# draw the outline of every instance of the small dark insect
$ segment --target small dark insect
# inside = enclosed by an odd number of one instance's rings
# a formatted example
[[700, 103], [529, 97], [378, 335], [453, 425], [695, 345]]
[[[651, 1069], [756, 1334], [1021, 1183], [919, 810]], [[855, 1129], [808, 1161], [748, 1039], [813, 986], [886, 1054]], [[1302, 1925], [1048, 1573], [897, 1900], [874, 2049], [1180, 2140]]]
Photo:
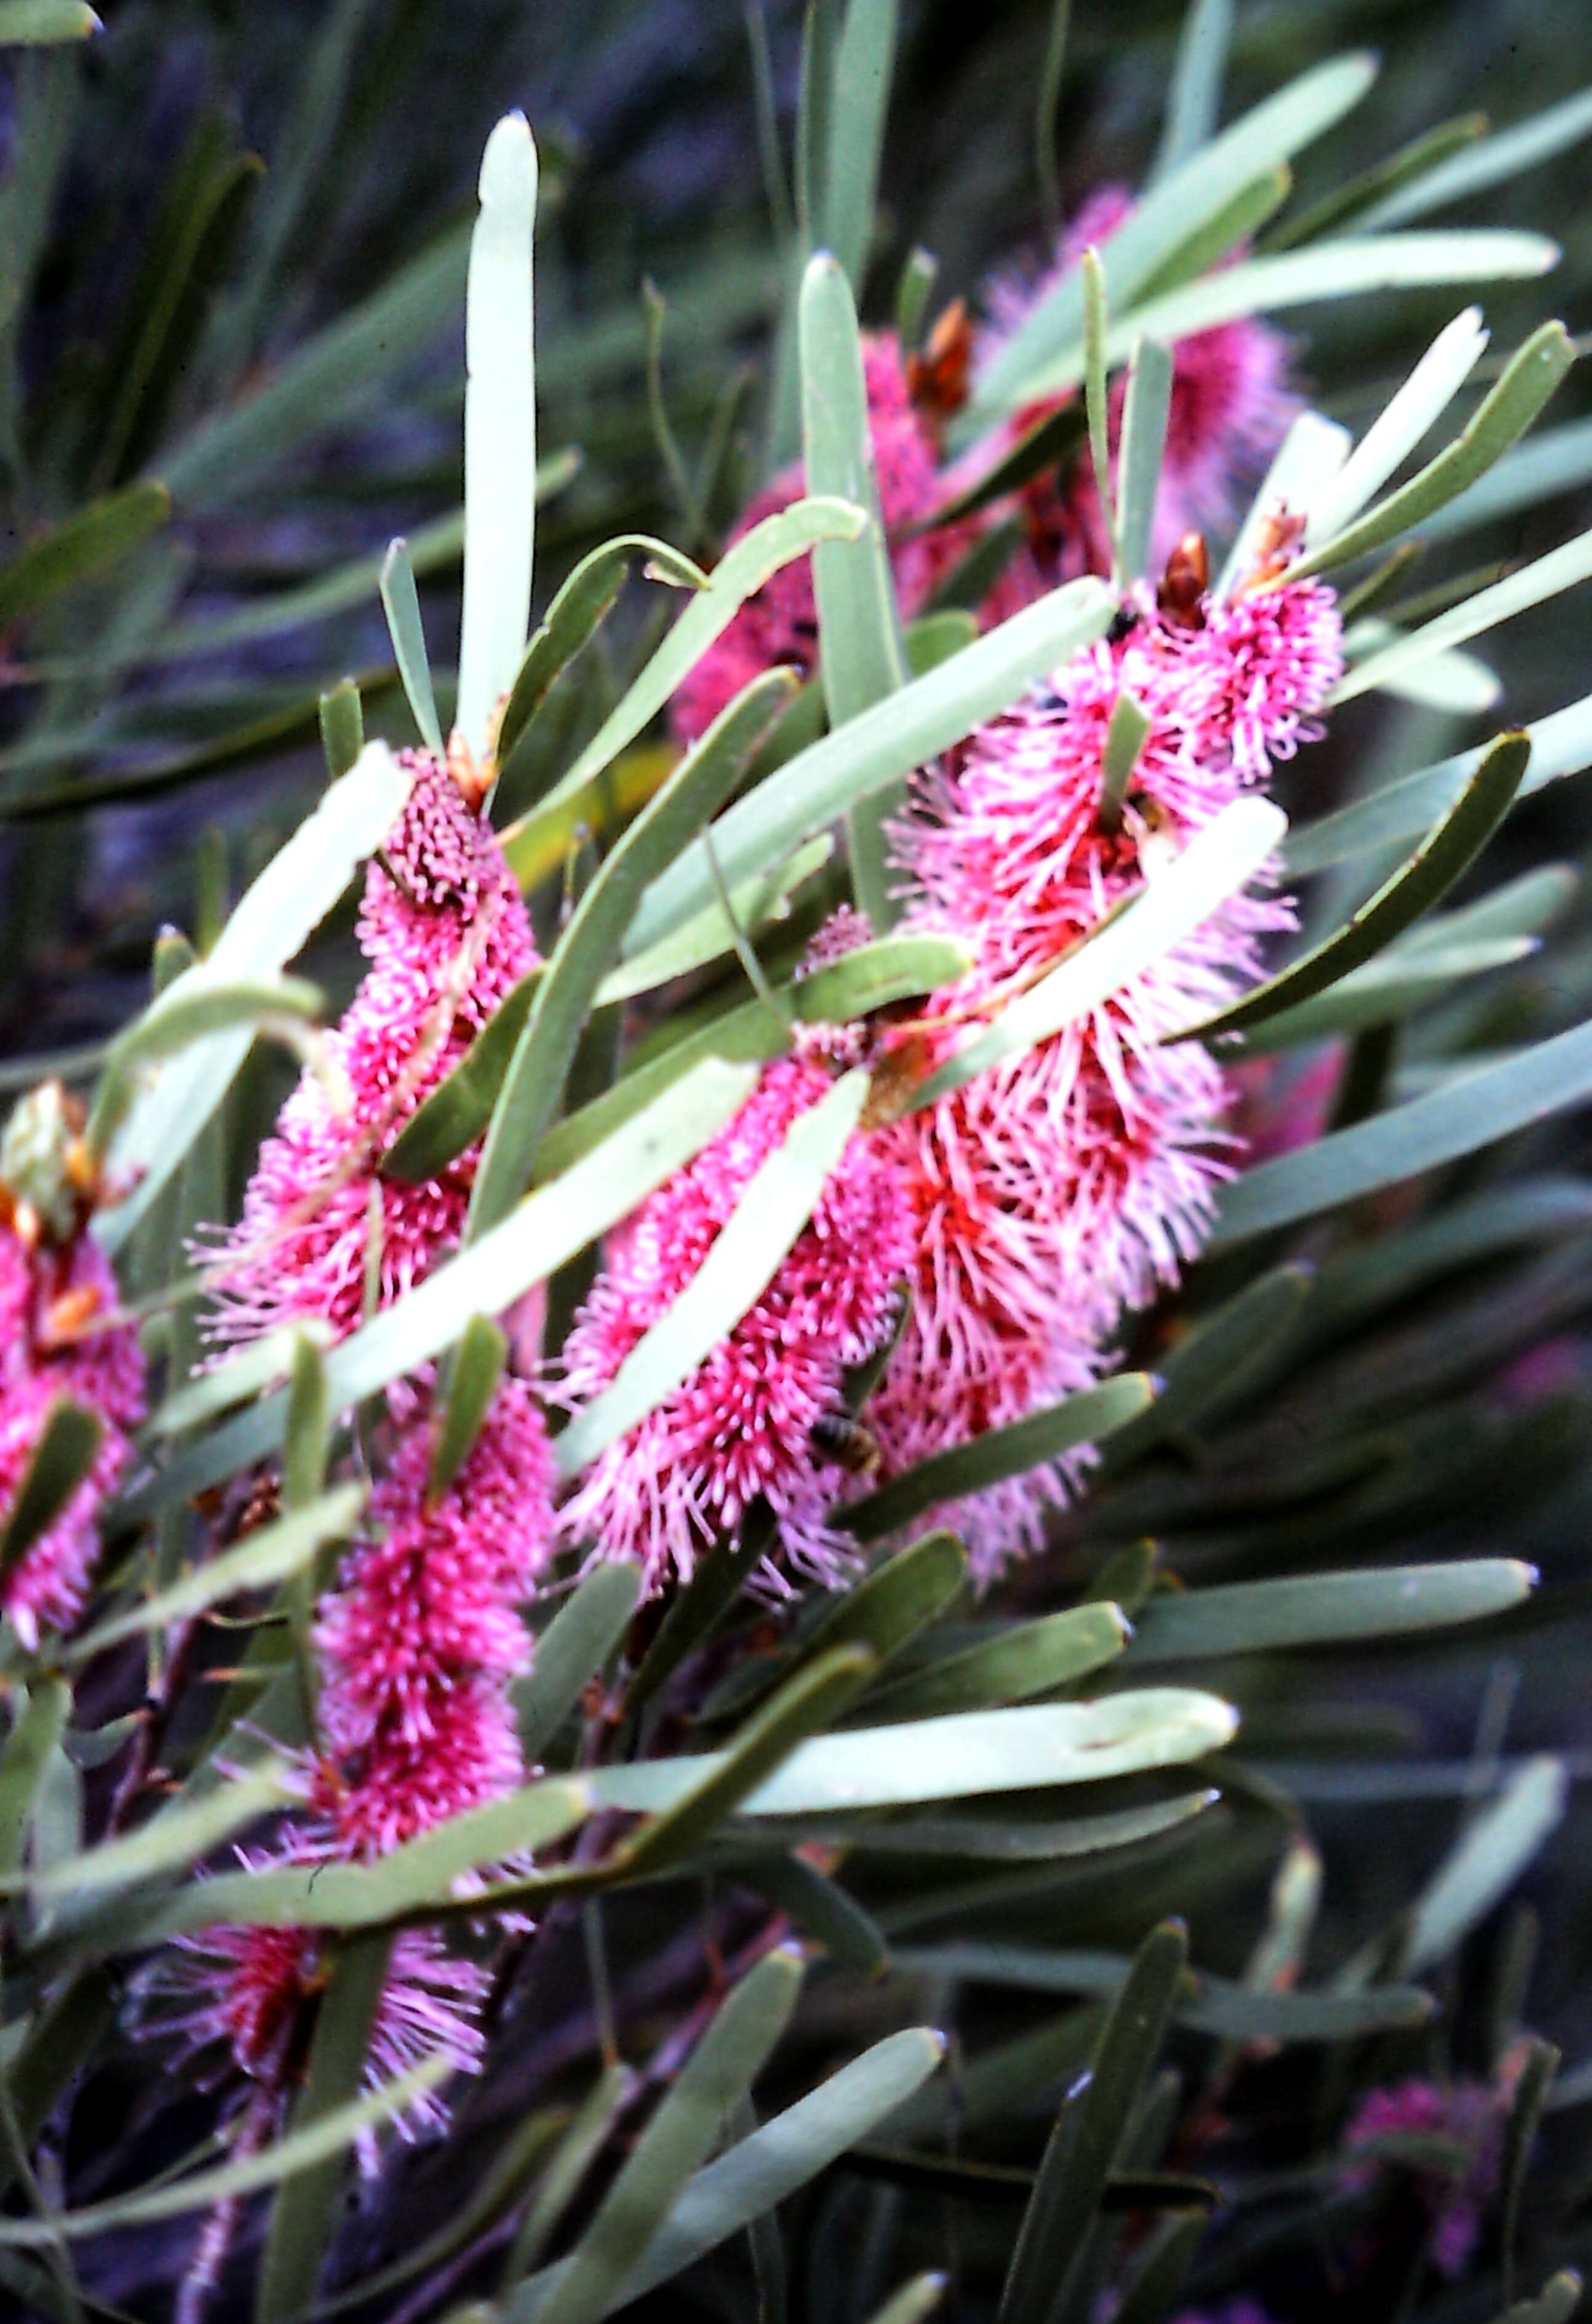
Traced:
[[1122, 642], [1140, 623], [1141, 616], [1137, 607], [1130, 602], [1125, 602], [1115, 613], [1107, 633], [1108, 641], [1113, 645]]
[[1203, 627], [1201, 603], [1210, 585], [1209, 554], [1203, 536], [1195, 530], [1184, 535], [1169, 557], [1164, 577], [1157, 591], [1157, 604], [1164, 617], [1174, 626], [1192, 630]]
[[858, 1421], [842, 1414], [824, 1414], [814, 1421], [811, 1434], [813, 1445], [853, 1477], [867, 1478], [877, 1472], [882, 1459], [881, 1448], [870, 1431]]
[[959, 298], [945, 308], [932, 327], [924, 351], [908, 355], [906, 365], [907, 388], [914, 403], [931, 419], [947, 419], [962, 408], [968, 399], [974, 336], [972, 323], [964, 300]]

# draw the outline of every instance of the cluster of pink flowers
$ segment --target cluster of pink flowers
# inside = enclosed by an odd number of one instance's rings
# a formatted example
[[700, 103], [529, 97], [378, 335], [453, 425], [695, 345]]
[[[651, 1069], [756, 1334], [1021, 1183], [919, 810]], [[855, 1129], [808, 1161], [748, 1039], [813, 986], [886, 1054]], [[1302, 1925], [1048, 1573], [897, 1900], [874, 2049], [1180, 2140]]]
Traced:
[[524, 905], [486, 819], [473, 808], [450, 772], [424, 752], [400, 753], [412, 776], [411, 792], [387, 847], [368, 870], [357, 935], [370, 966], [330, 1042], [330, 1073], [305, 1073], [261, 1150], [237, 1224], [222, 1244], [220, 1303], [210, 1327], [217, 1342], [248, 1342], [275, 1324], [317, 1317], [342, 1337], [362, 1319], [374, 1202], [380, 1203], [379, 1305], [390, 1305], [458, 1243], [480, 1149], [468, 1148], [434, 1178], [417, 1186], [382, 1176], [382, 1155], [538, 957]]
[[[905, 1117], [886, 1134], [918, 1224], [918, 1255], [908, 1328], [869, 1415], [891, 1471], [1026, 1413], [1098, 1372], [1123, 1312], [1146, 1304], [1200, 1250], [1229, 1158], [1228, 1079], [1204, 1047], [1166, 1038], [1230, 1001], [1258, 975], [1264, 938], [1291, 920], [1281, 898], [1238, 897], [1167, 955], [1055, 1037]], [[978, 947], [971, 974], [928, 1003], [936, 1060], [1151, 877], [1157, 850], [1180, 847], [1298, 743], [1339, 669], [1336, 604], [1321, 584], [1283, 584], [1173, 620], [1146, 601], [1125, 637], [1095, 647], [975, 736], [919, 783], [916, 813], [897, 830], [897, 852], [913, 883], [907, 925], [957, 933]], [[1064, 1496], [1070, 1472], [1037, 1470], [962, 1513], [981, 1572], [1035, 1539], [1046, 1501]], [[1148, 730], [1119, 816], [1108, 827], [1101, 816], [1104, 741], [1114, 706], [1126, 691], [1148, 715]]]
[[[429, 1377], [407, 1383], [390, 1401], [396, 1434], [363, 1530], [317, 1620], [321, 1734], [311, 1781], [311, 1814], [282, 1834], [271, 1860], [287, 1864], [377, 1857], [456, 1815], [513, 1791], [525, 1775], [509, 1686], [529, 1660], [530, 1638], [519, 1612], [545, 1567], [552, 1537], [552, 1460], [541, 1412], [528, 1384], [511, 1376], [501, 1381], [467, 1458], [439, 1491], [430, 1482], [437, 1426]], [[219, 1336], [241, 1341], [282, 1320], [318, 1319], [344, 1334], [360, 1319], [370, 1190], [379, 1194], [384, 1227], [378, 1304], [389, 1305], [454, 1249], [462, 1231], [478, 1148], [418, 1188], [383, 1178], [381, 1153], [537, 957], [524, 906], [488, 825], [447, 770], [417, 753], [410, 798], [391, 840], [369, 872], [358, 932], [371, 965], [332, 1040], [354, 1102], [340, 1115], [308, 1074], [290, 1099], [249, 1188], [224, 1288]], [[199, 2001], [179, 2023], [195, 2047], [223, 2043], [243, 2073], [271, 2088], [320, 1971], [321, 1943], [315, 1931], [216, 1928], [192, 1942], [184, 1981]], [[366, 2073], [376, 2081], [438, 2050], [464, 2070], [479, 2062], [483, 1974], [426, 1932], [400, 1939], [379, 2010]], [[413, 2118], [440, 2118], [435, 2097]]]
[[[44, 1628], [69, 1628], [80, 1616], [99, 1546], [98, 1518], [102, 1505], [124, 1478], [131, 1454], [130, 1435], [144, 1417], [144, 1365], [135, 1325], [108, 1322], [120, 1305], [115, 1277], [87, 1224], [87, 1204], [75, 1196], [66, 1176], [67, 1152], [75, 1132], [59, 1087], [51, 1085], [20, 1102], [0, 1154], [0, 1525], [7, 1520], [53, 1410], [65, 1400], [94, 1415], [102, 1432], [90, 1468], [52, 1521], [40, 1533], [0, 1585], [0, 1604], [24, 1646], [34, 1648]], [[53, 1181], [53, 1197], [32, 1200], [41, 1172]]]
[[[561, 1517], [572, 1538], [596, 1540], [603, 1555], [640, 1558], [650, 1589], [690, 1574], [695, 1556], [719, 1530], [731, 1531], [759, 1499], [769, 1510], [787, 1563], [831, 1583], [844, 1571], [845, 1543], [828, 1520], [844, 1475], [823, 1447], [823, 1424], [843, 1415], [843, 1373], [881, 1347], [896, 1319], [897, 1284], [912, 1266], [911, 1229], [878, 1139], [859, 1131], [825, 1185], [811, 1218], [750, 1311], [686, 1381], [599, 1456]], [[773, 1062], [732, 1121], [640, 1208], [610, 1246], [606, 1266], [565, 1343], [563, 1395], [582, 1405], [609, 1385], [630, 1351], [689, 1283], [759, 1166], [831, 1084], [824, 1058], [808, 1052]]]
[[[1371, 2091], [1353, 2115], [1344, 2136], [1345, 2153], [1353, 2159], [1345, 2173], [1345, 2185], [1357, 2191], [1401, 2181], [1419, 2204], [1429, 2227], [1431, 2261], [1442, 2275], [1455, 2281], [1465, 2273], [1476, 2246], [1486, 2210], [1499, 2188], [1507, 2098], [1498, 2086], [1477, 2080], [1461, 2080], [1447, 2085], [1414, 2077], [1397, 2084]], [[1403, 2161], [1394, 2153], [1375, 2155], [1378, 2144], [1407, 2136], [1453, 2143], [1458, 2164], [1450, 2172], [1433, 2163]]]

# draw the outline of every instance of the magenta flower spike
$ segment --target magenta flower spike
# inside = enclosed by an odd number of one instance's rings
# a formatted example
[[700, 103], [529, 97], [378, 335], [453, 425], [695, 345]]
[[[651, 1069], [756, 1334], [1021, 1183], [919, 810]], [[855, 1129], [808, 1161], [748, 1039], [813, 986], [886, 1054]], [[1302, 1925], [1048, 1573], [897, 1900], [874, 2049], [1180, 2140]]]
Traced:
[[[1443, 2275], [1454, 2281], [1465, 2273], [1478, 2240], [1486, 2209], [1498, 2189], [1507, 2101], [1497, 2088], [1478, 2080], [1460, 2080], [1445, 2086], [1419, 2077], [1368, 2093], [1353, 2116], [1345, 2133], [1344, 2146], [1350, 2162], [1343, 2175], [1346, 2187], [1364, 2190], [1399, 2173], [1424, 2209], [1431, 2226], [1432, 2262]], [[1405, 2165], [1393, 2157], [1351, 2159], [1378, 2143], [1409, 2134], [1452, 2141], [1463, 2159], [1454, 2173], [1419, 2164]]]
[[[912, 1237], [887, 1152], [864, 1131], [853, 1137], [806, 1224], [760, 1297], [692, 1376], [598, 1457], [560, 1516], [566, 1537], [593, 1544], [596, 1555], [640, 1559], [650, 1591], [690, 1574], [697, 1555], [717, 1532], [733, 1530], [759, 1498], [772, 1512], [783, 1556], [796, 1570], [833, 1585], [848, 1568], [848, 1545], [826, 1519], [844, 1474], [814, 1440], [814, 1429], [842, 1414], [842, 1374], [881, 1346], [895, 1321], [897, 1282], [909, 1272]], [[562, 1397], [576, 1409], [609, 1385], [630, 1351], [687, 1285], [759, 1167], [831, 1083], [817, 1057], [798, 1055], [772, 1063], [732, 1122], [643, 1205], [611, 1243], [604, 1269], [566, 1341]]]
[[341, 1112], [325, 1078], [307, 1072], [285, 1103], [245, 1193], [241, 1221], [224, 1239], [219, 1297], [210, 1332], [222, 1343], [245, 1342], [274, 1326], [316, 1318], [345, 1336], [362, 1319], [373, 1191], [380, 1203], [379, 1304], [385, 1306], [420, 1279], [458, 1243], [467, 1209], [480, 1145], [460, 1154], [435, 1178], [417, 1186], [382, 1176], [381, 1156], [538, 957], [524, 904], [490, 826], [450, 772], [424, 752], [407, 752], [414, 788], [384, 852], [368, 869], [357, 936], [371, 965], [329, 1042], [335, 1073], [345, 1081], [353, 1102]]

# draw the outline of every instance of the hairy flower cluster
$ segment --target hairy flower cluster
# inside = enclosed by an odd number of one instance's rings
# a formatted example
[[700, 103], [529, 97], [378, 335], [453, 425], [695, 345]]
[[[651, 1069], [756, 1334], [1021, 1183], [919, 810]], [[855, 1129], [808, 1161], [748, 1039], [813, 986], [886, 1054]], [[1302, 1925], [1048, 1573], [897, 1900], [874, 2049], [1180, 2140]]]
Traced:
[[109, 1263], [75, 1212], [56, 1211], [54, 1222], [67, 1230], [60, 1240], [40, 1227], [40, 1214], [18, 1207], [9, 1181], [4, 1181], [8, 1198], [0, 1229], [0, 1525], [5, 1524], [53, 1412], [63, 1400], [83, 1407], [98, 1420], [101, 1434], [89, 1469], [53, 1520], [39, 1533], [0, 1585], [0, 1604], [24, 1646], [33, 1648], [43, 1628], [68, 1628], [79, 1618], [98, 1551], [98, 1510], [124, 1477], [130, 1457], [130, 1436], [144, 1413], [144, 1364], [133, 1324], [106, 1324], [120, 1302]]
[[[892, 1172], [873, 1138], [854, 1134], [794, 1245], [741, 1320], [684, 1382], [598, 1457], [561, 1517], [570, 1538], [594, 1542], [600, 1555], [640, 1559], [650, 1591], [691, 1573], [696, 1555], [718, 1531], [733, 1528], [758, 1501], [768, 1507], [786, 1560], [797, 1570], [833, 1583], [845, 1569], [846, 1544], [827, 1521], [844, 1474], [824, 1447], [824, 1426], [843, 1415], [842, 1375], [881, 1347], [895, 1322], [897, 1282], [911, 1268], [910, 1231]], [[734, 1120], [645, 1204], [612, 1241], [605, 1267], [565, 1342], [563, 1397], [578, 1409], [607, 1387], [633, 1347], [691, 1281], [758, 1168], [832, 1084], [827, 1065], [813, 1054], [771, 1063]]]
[[[382, 1175], [382, 1156], [537, 957], [525, 906], [490, 827], [445, 767], [424, 752], [400, 754], [412, 777], [411, 792], [382, 857], [368, 869], [357, 936], [371, 965], [329, 1041], [331, 1072], [304, 1074], [261, 1150], [237, 1224], [225, 1238], [214, 1338], [227, 1344], [248, 1341], [278, 1324], [318, 1317], [342, 1337], [360, 1322], [373, 1257], [378, 1305], [395, 1301], [458, 1243], [467, 1209], [480, 1145], [469, 1147], [432, 1179], [414, 1185]], [[334, 1085], [345, 1083], [352, 1102], [340, 1110]]]
[[[1227, 1076], [1203, 1047], [1170, 1038], [1234, 998], [1260, 973], [1262, 940], [1291, 919], [1285, 901], [1264, 895], [1235, 898], [1167, 954], [1061, 1033], [903, 1119], [884, 1135], [918, 1231], [910, 1322], [869, 1415], [890, 1471], [1017, 1418], [1094, 1376], [1123, 1311], [1145, 1305], [1201, 1248], [1229, 1162]], [[1200, 606], [1190, 627], [1144, 604], [1127, 635], [1083, 653], [918, 782], [914, 813], [895, 830], [896, 853], [912, 883], [908, 924], [972, 941], [979, 955], [970, 977], [928, 1003], [934, 1063], [1154, 878], [1156, 868], [1296, 746], [1340, 668], [1334, 600], [1319, 584], [1283, 582], [1252, 604]], [[1045, 1504], [1063, 1497], [1072, 1470], [1039, 1470], [984, 1497], [965, 1514], [980, 1571], [1036, 1540]], [[1149, 727], [1118, 814], [1102, 814], [1105, 736], [1124, 692], [1147, 714]]]
[[434, 1497], [428, 1489], [435, 1423], [418, 1420], [406, 1427], [390, 1468], [373, 1493], [368, 1536], [346, 1559], [337, 1589], [322, 1605], [315, 1636], [323, 1672], [321, 1714], [328, 1753], [338, 1773], [332, 1814], [340, 1849], [358, 1856], [378, 1855], [456, 1814], [513, 1790], [524, 1775], [508, 1683], [529, 1663], [529, 1637], [518, 1611], [546, 1568], [552, 1529], [552, 1459], [540, 1411], [524, 1381], [502, 1381], [468, 1457], [454, 1481]]
[[[1499, 2089], [1480, 2080], [1461, 2080], [1447, 2085], [1413, 2078], [1368, 2093], [1348, 2125], [1343, 2145], [1351, 2161], [1343, 2177], [1346, 2187], [1363, 2191], [1395, 2174], [1415, 2199], [1429, 2223], [1431, 2262], [1450, 2281], [1463, 2275], [1477, 2245], [1486, 2209], [1498, 2190], [1507, 2101]], [[1437, 2162], [1405, 2162], [1394, 2153], [1373, 2153], [1384, 2143], [1409, 2136], [1451, 2143], [1456, 2153], [1455, 2168], [1447, 2172]]]

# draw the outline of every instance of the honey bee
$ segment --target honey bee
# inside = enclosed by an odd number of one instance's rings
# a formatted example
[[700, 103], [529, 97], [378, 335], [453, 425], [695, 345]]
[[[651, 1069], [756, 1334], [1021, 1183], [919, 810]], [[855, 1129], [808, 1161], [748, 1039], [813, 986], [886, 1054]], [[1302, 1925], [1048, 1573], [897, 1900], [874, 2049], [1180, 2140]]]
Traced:
[[924, 350], [908, 355], [906, 379], [912, 401], [928, 418], [945, 420], [962, 408], [968, 399], [973, 345], [973, 326], [964, 300], [958, 298], [943, 309], [932, 327]]
[[1201, 603], [1210, 586], [1210, 558], [1203, 536], [1196, 530], [1185, 534], [1169, 558], [1163, 580], [1157, 591], [1157, 605], [1164, 619], [1175, 627], [1194, 630], [1203, 626]]
[[874, 1434], [859, 1421], [844, 1414], [821, 1414], [814, 1423], [811, 1433], [813, 1446], [853, 1477], [865, 1480], [876, 1473], [882, 1461], [882, 1451]]

